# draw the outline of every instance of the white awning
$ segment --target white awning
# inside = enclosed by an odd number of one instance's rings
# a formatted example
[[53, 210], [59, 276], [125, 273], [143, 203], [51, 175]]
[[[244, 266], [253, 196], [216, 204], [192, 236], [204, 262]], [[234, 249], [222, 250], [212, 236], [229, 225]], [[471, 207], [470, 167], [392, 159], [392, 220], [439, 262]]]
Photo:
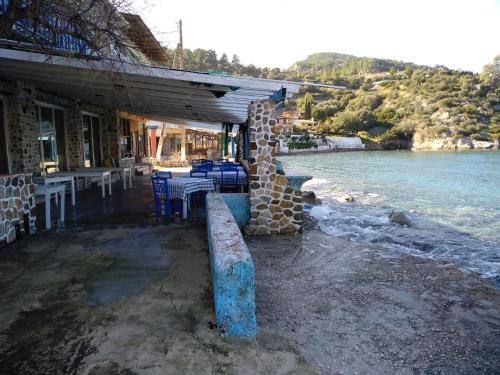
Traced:
[[113, 61], [89, 61], [59, 56], [52, 56], [19, 50], [0, 48], [0, 78], [12, 79], [30, 82], [39, 89], [56, 94], [78, 99], [91, 104], [106, 106], [159, 121], [171, 121], [175, 119], [181, 119], [221, 124], [223, 122], [238, 124], [246, 122], [248, 105], [252, 100], [267, 99], [282, 89], [286, 89], [286, 95], [291, 96], [299, 91], [301, 83], [294, 82], [219, 75], [168, 69], [164, 67]]

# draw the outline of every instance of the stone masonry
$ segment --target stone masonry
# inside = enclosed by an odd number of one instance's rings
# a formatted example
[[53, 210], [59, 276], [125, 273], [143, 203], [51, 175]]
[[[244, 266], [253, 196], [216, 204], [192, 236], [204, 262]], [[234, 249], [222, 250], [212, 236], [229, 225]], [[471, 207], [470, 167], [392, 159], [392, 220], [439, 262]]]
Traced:
[[119, 159], [119, 134], [117, 124], [117, 111], [113, 109], [91, 105], [77, 100], [56, 95], [38, 90], [34, 87], [20, 81], [9, 81], [0, 79], [0, 92], [5, 97], [8, 141], [11, 171], [15, 173], [40, 173], [40, 145], [38, 140], [39, 132], [39, 126], [37, 121], [35, 100], [55, 105], [62, 108], [64, 113], [64, 123], [68, 168], [72, 170], [84, 166], [82, 122], [82, 111], [93, 113], [101, 117], [101, 141], [103, 162], [110, 166]]
[[40, 149], [38, 141], [38, 130], [35, 111], [34, 94], [35, 89], [18, 82], [12, 87], [14, 92], [11, 95], [6, 97], [7, 109], [6, 107], [7, 120], [9, 153], [11, 157], [11, 167], [13, 172], [21, 172], [40, 173]]
[[34, 189], [32, 182], [32, 178], [30, 174], [17, 174], [0, 177], [0, 243], [11, 242], [16, 239], [16, 227], [19, 226], [21, 233], [26, 233], [25, 222], [25, 215], [28, 220], [30, 233], [34, 233], [36, 229], [35, 200], [33, 195]]
[[249, 174], [250, 210], [251, 219], [245, 229], [246, 233], [250, 235], [295, 234], [302, 230], [302, 194], [300, 190], [295, 190], [288, 186], [288, 179], [283, 175], [277, 173], [275, 164], [276, 144], [275, 138], [276, 132], [276, 115], [275, 104], [271, 101], [256, 101], [249, 104], [249, 117], [248, 124], [250, 133], [249, 156]]

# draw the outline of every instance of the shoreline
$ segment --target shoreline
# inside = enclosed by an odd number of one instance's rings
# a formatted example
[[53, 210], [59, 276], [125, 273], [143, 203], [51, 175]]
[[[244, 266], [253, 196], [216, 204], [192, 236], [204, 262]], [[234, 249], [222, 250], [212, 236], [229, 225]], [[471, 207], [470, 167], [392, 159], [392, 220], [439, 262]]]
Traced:
[[334, 149], [328, 150], [312, 151], [299, 151], [284, 153], [277, 152], [275, 156], [300, 155], [321, 154], [335, 153], [348, 152], [371, 151], [389, 151], [391, 150], [376, 149], [356, 148], [352, 148], [350, 149]]
[[372, 152], [376, 151], [399, 152], [408, 152], [423, 153], [427, 152], [438, 153], [457, 153], [480, 152], [500, 152], [500, 148], [484, 149], [382, 149], [375, 149], [357, 148], [355, 149], [337, 149], [331, 150], [309, 151], [304, 151], [283, 153], [277, 152], [275, 156], [290, 156], [303, 155], [326, 154], [334, 153], [355, 152], [365, 152], [363, 151]]
[[295, 237], [254, 237], [247, 240], [255, 264], [257, 315], [259, 327], [270, 332], [279, 332], [296, 344], [301, 353], [323, 374], [438, 372], [458, 374], [483, 373], [495, 373], [500, 367], [500, 291], [475, 273], [464, 270], [449, 262], [424, 258], [402, 253], [396, 255], [379, 245], [355, 242], [331, 236], [319, 230], [314, 219], [306, 215], [303, 235]]

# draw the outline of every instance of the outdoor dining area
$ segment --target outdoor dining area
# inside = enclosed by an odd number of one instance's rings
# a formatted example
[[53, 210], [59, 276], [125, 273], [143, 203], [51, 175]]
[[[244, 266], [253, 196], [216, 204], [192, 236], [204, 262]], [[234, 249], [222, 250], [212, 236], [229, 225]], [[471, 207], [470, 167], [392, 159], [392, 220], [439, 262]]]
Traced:
[[[249, 181], [242, 165], [225, 159], [216, 160], [197, 159], [192, 161], [192, 167], [188, 173], [184, 169], [154, 170], [152, 165], [148, 166], [125, 163], [118, 167], [94, 167], [78, 168], [72, 171], [64, 171], [49, 173], [43, 176], [33, 176], [34, 194], [38, 203], [45, 203], [38, 208], [40, 218], [44, 219], [44, 228], [50, 231], [56, 221], [59, 227], [63, 226], [72, 212], [88, 210], [90, 205], [95, 215], [99, 215], [98, 207], [102, 206], [104, 211], [106, 204], [110, 204], [114, 207], [116, 203], [107, 203], [113, 195], [113, 188], [123, 191], [120, 197], [115, 199], [120, 201], [125, 208], [140, 197], [141, 201], [151, 200], [151, 204], [147, 205], [150, 214], [154, 214], [155, 220], [169, 222], [175, 217], [180, 221], [186, 221], [193, 206], [199, 207], [204, 205], [204, 197], [208, 192], [235, 193], [244, 191]], [[149, 175], [141, 177], [139, 183], [134, 183], [137, 174]], [[85, 201], [81, 203], [78, 196], [85, 191]], [[150, 189], [144, 179], [150, 180]], [[43, 215], [40, 211], [43, 206]]]
[[92, 167], [78, 168], [72, 171], [63, 171], [48, 173], [38, 176], [33, 176], [34, 190], [34, 194], [35, 198], [39, 203], [44, 202], [44, 207], [45, 229], [52, 229], [52, 208], [54, 207], [59, 211], [58, 219], [59, 225], [63, 225], [66, 220], [66, 194], [70, 194], [71, 202], [71, 207], [77, 207], [77, 191], [81, 191], [90, 187], [95, 184], [100, 187], [100, 194], [103, 199], [112, 195], [113, 191], [113, 181], [121, 181], [123, 192], [133, 187], [133, 179], [136, 173], [134, 166], [120, 166], [116, 167]]
[[188, 212], [191, 208], [191, 204], [196, 201], [203, 203], [206, 192], [217, 192], [221, 193], [236, 192], [243, 192], [247, 183], [247, 176], [241, 164], [222, 159], [216, 161], [204, 159], [194, 159], [190, 172], [181, 174], [170, 171], [158, 171], [151, 178], [154, 196], [155, 210], [155, 216], [158, 221], [162, 215], [166, 221], [171, 220], [173, 214], [179, 214], [184, 220], [188, 218]]

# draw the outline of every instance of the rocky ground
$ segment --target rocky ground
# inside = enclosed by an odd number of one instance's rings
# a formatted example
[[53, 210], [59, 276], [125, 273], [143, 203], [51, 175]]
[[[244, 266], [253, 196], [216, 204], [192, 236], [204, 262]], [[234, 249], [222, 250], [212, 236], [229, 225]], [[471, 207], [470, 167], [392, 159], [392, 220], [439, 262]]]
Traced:
[[210, 287], [206, 233], [203, 224], [165, 225], [115, 225], [93, 228], [80, 227], [60, 233], [42, 233], [16, 242], [0, 250], [0, 375], [79, 374], [98, 375], [113, 374], [310, 374], [315, 371], [285, 338], [263, 331], [254, 339], [233, 339], [221, 337], [218, 331], [208, 324], [214, 319]]
[[260, 330], [287, 336], [321, 374], [500, 374], [500, 291], [474, 274], [467, 273], [450, 264], [404, 255], [389, 254], [383, 248], [346, 241], [329, 236], [317, 230], [309, 223], [303, 235], [296, 237], [247, 238], [247, 242], [255, 263], [257, 317]]

